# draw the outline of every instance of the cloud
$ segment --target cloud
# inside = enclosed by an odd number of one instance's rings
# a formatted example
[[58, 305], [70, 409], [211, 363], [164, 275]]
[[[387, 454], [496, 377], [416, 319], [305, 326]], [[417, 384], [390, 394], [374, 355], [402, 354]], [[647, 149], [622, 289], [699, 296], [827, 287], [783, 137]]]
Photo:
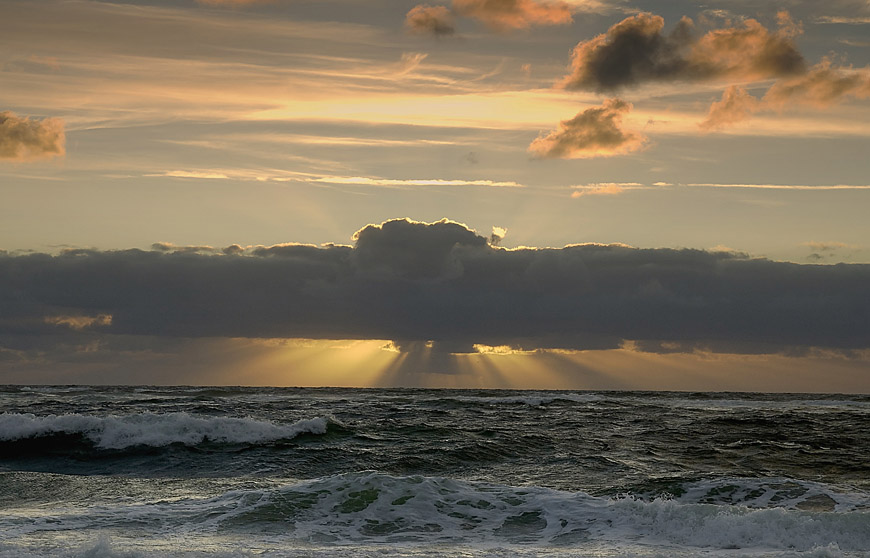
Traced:
[[629, 153], [640, 149], [648, 139], [641, 134], [633, 131], [622, 130], [621, 125], [622, 116], [631, 110], [632, 104], [617, 98], [605, 100], [601, 107], [594, 107], [577, 114], [573, 119], [560, 122], [558, 128], [546, 135], [541, 135], [530, 144], [529, 151], [540, 158], [586, 158], [611, 156]]
[[[114, 251], [76, 250], [58, 254], [0, 255], [0, 346], [13, 351], [53, 344], [82, 345], [99, 340], [101, 335], [159, 337], [172, 340], [200, 337], [350, 339], [393, 339], [397, 347], [419, 347], [429, 343], [453, 354], [477, 345], [506, 346], [521, 350], [619, 348], [629, 340], [649, 350], [669, 350], [799, 354], [817, 346], [844, 351], [870, 349], [870, 264], [806, 265], [747, 258], [738, 254], [684, 249], [640, 249], [617, 245], [580, 244], [559, 249], [500, 249], [463, 224], [445, 220], [430, 224], [400, 219], [364, 227], [354, 235], [355, 246], [278, 245], [233, 255], [132, 250]], [[61, 317], [95, 318], [94, 322], [78, 331]]]
[[710, 108], [707, 118], [698, 125], [703, 129], [708, 130], [720, 128], [746, 119], [752, 113], [758, 110], [760, 105], [759, 100], [747, 92], [742, 86], [729, 86], [724, 92], [721, 100], [713, 103]]
[[318, 182], [336, 184], [397, 187], [410, 186], [475, 186], [498, 187], [509, 187], [516, 188], [523, 187], [523, 185], [513, 181], [472, 180], [452, 179], [389, 179], [365, 177], [324, 176], [312, 180], [312, 182]]
[[628, 190], [645, 188], [641, 183], [594, 183], [581, 186], [576, 186], [574, 191], [571, 195], [572, 198], [578, 198], [591, 195], [618, 195], [623, 193]]
[[200, 171], [194, 171], [174, 170], [156, 174], [148, 174], [144, 176], [153, 177], [155, 176], [160, 177], [185, 178], [202, 179], [228, 179], [231, 177], [226, 174], [220, 172]]
[[825, 59], [804, 74], [794, 77], [776, 81], [759, 100], [740, 86], [731, 86], [725, 90], [721, 100], [712, 104], [707, 119], [699, 125], [705, 129], [720, 128], [747, 119], [754, 113], [765, 111], [785, 111], [793, 105], [801, 105], [819, 108], [825, 108], [852, 98], [862, 99], [870, 97], [870, 68], [858, 69], [834, 66], [829, 59]]
[[785, 184], [739, 184], [735, 183], [729, 184], [707, 183], [688, 183], [682, 185], [688, 187], [730, 188], [745, 189], [759, 189], [782, 190], [799, 190], [803, 191], [812, 190], [824, 191], [829, 190], [870, 190], [870, 185], [846, 185], [842, 184], [822, 185], [807, 185]]
[[453, 14], [444, 6], [433, 6], [425, 4], [421, 4], [414, 7], [406, 14], [405, 25], [412, 33], [429, 34], [436, 36], [441, 36], [452, 35], [455, 31]]
[[112, 315], [100, 314], [95, 316], [69, 315], [46, 316], [44, 319], [46, 323], [57, 325], [65, 326], [75, 330], [81, 330], [95, 326], [106, 326], [111, 325]]
[[820, 16], [815, 19], [815, 23], [832, 24], [844, 24], [857, 25], [870, 24], [870, 17], [864, 16], [854, 16], [850, 17], [842, 16]]
[[403, 75], [412, 72], [419, 67], [422, 62], [429, 56], [425, 53], [419, 53], [407, 52], [402, 54], [398, 63], [398, 68], [397, 75]]
[[221, 6], [238, 7], [256, 4], [272, 3], [276, 0], [196, 0], [197, 3], [212, 6]]
[[819, 261], [829, 258], [835, 258], [838, 251], [846, 249], [851, 250], [860, 249], [856, 246], [840, 242], [811, 241], [800, 244], [808, 248], [813, 252], [806, 257], [810, 260]]
[[791, 79], [777, 81], [765, 94], [763, 102], [767, 107], [782, 108], [791, 103], [799, 103], [819, 107], [826, 107], [850, 97], [862, 99], [870, 97], [870, 67], [856, 70], [850, 67], [838, 67], [833, 65], [829, 59], [825, 59], [805, 74]]
[[65, 139], [64, 124], [62, 120], [57, 118], [48, 118], [41, 120], [34, 120], [27, 117], [20, 117], [9, 111], [2, 111], [0, 115], [0, 159], [9, 159], [19, 161], [26, 161], [57, 156], [63, 156], [65, 152]]
[[353, 259], [359, 269], [364, 272], [414, 278], [440, 278], [458, 276], [463, 273], [462, 265], [453, 250], [458, 247], [483, 247], [487, 245], [486, 239], [478, 235], [464, 225], [444, 219], [432, 224], [421, 223], [404, 219], [386, 221], [380, 225], [368, 225], [354, 234], [353, 239], [356, 244], [353, 254]]
[[156, 242], [151, 245], [152, 250], [170, 253], [216, 253], [217, 251], [214, 247], [206, 245], [195, 245], [181, 246], [166, 242]]
[[490, 28], [499, 31], [508, 31], [528, 28], [534, 25], [560, 25], [572, 22], [572, 6], [558, 0], [550, 2], [539, 2], [535, 0], [453, 0], [452, 7], [457, 14], [479, 20]]
[[853, 246], [845, 243], [839, 242], [828, 242], [810, 241], [802, 244], [804, 246], [808, 247], [813, 250], [822, 252], [831, 251], [843, 248], [849, 248]]
[[559, 84], [567, 89], [607, 92], [657, 81], [702, 81], [726, 79], [763, 79], [802, 73], [806, 64], [794, 45], [793, 38], [799, 31], [783, 11], [778, 18], [779, 28], [772, 32], [756, 20], [747, 19], [737, 26], [712, 30], [699, 37], [694, 35], [694, 24], [690, 18], [683, 17], [669, 34], [663, 34], [664, 18], [650, 13], [640, 13], [615, 24], [604, 34], [580, 43], [574, 48], [570, 73]]
[[505, 237], [508, 232], [506, 228], [498, 226], [493, 226], [491, 234], [489, 240], [490, 245], [494, 246], [498, 246]]

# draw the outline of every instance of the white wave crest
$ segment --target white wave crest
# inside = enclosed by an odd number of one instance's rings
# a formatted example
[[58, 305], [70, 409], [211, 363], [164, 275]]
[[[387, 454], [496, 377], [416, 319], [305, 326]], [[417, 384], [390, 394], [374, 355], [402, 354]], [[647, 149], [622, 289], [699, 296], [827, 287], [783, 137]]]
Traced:
[[264, 443], [293, 438], [303, 433], [326, 434], [328, 422], [325, 418], [304, 419], [291, 424], [278, 424], [245, 418], [211, 417], [196, 417], [183, 412], [163, 414], [146, 413], [122, 416], [109, 416], [103, 417], [75, 414], [40, 416], [30, 414], [8, 413], [0, 414], [0, 441], [11, 441], [57, 434], [80, 434], [93, 442], [96, 447], [103, 449], [122, 449], [139, 445], [158, 447], [179, 443], [191, 446], [208, 441], [222, 443]]

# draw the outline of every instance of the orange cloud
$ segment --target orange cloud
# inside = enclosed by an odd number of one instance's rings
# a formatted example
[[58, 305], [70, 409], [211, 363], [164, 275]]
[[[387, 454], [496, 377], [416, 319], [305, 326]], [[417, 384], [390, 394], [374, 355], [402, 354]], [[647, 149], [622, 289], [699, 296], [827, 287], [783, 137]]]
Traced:
[[195, 0], [201, 4], [215, 6], [245, 6], [260, 3], [270, 3], [275, 1], [273, 0]]
[[2, 111], [0, 115], [0, 159], [10, 159], [20, 161], [25, 161], [56, 156], [63, 156], [65, 152], [65, 139], [64, 124], [62, 120], [57, 118], [47, 118], [40, 121], [31, 119], [27, 117], [19, 117], [10, 111]]
[[751, 96], [743, 87], [731, 86], [725, 90], [721, 100], [712, 104], [707, 119], [699, 125], [705, 129], [720, 128], [746, 119], [756, 112], [777, 110], [782, 111], [796, 104], [824, 108], [845, 100], [850, 97], [862, 99], [870, 97], [870, 68], [855, 70], [851, 68], [833, 66], [830, 60], [825, 59], [802, 75], [777, 81], [769, 89], [761, 99]]
[[793, 38], [801, 32], [800, 27], [793, 22], [786, 12], [780, 12], [777, 17], [779, 29], [771, 32], [755, 19], [746, 19], [742, 26], [710, 31], [692, 45], [689, 60], [690, 65], [696, 67], [701, 75], [706, 74], [710, 77], [734, 77], [740, 79], [761, 79], [798, 74], [805, 70], [805, 62], [803, 56], [797, 51]]
[[849, 97], [860, 98], [870, 98], [870, 66], [857, 70], [850, 68], [833, 66], [829, 59], [825, 59], [805, 74], [795, 78], [776, 82], [764, 96], [764, 102], [773, 107], [782, 107], [792, 102], [797, 102], [819, 107], [827, 107]]
[[748, 93], [742, 86], [729, 86], [724, 92], [721, 100], [713, 103], [710, 108], [707, 119], [698, 125], [703, 129], [708, 130], [720, 128], [746, 119], [759, 108], [760, 104], [759, 100]]
[[783, 11], [778, 17], [779, 30], [772, 32], [753, 19], [743, 20], [742, 25], [710, 31], [697, 39], [693, 34], [694, 25], [691, 19], [683, 17], [669, 34], [663, 34], [664, 18], [650, 13], [639, 13], [612, 26], [606, 33], [578, 44], [573, 51], [571, 71], [559, 85], [572, 90], [610, 91], [654, 81], [702, 81], [727, 78], [757, 79], [798, 74], [804, 71], [804, 59], [794, 45], [793, 38], [800, 30]]
[[456, 13], [479, 20], [487, 26], [498, 31], [506, 31], [529, 28], [533, 25], [558, 25], [573, 22], [571, 6], [561, 1], [548, 2], [538, 2], [534, 0], [453, 0], [453, 8]]
[[624, 154], [639, 150], [648, 139], [640, 133], [623, 130], [621, 126], [622, 116], [631, 110], [632, 104], [617, 98], [605, 100], [601, 107], [594, 107], [577, 114], [573, 119], [560, 122], [558, 129], [544, 136], [540, 136], [530, 144], [529, 151], [539, 158], [586, 158], [611, 156]]
[[449, 9], [443, 6], [432, 6], [424, 4], [420, 4], [411, 9], [406, 15], [405, 26], [412, 32], [422, 34], [430, 34], [436, 36], [450, 35], [455, 32], [453, 16]]

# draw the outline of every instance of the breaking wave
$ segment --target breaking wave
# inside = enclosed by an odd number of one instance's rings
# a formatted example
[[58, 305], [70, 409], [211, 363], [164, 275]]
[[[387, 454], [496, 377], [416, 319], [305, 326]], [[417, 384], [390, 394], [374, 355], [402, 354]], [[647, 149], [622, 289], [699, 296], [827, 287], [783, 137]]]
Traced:
[[232, 491], [210, 498], [155, 502], [146, 504], [90, 507], [62, 517], [47, 515], [35, 521], [2, 520], [4, 530], [19, 535], [50, 531], [62, 524], [64, 529], [123, 531], [133, 520], [137, 526], [148, 526], [154, 533], [197, 535], [217, 532], [242, 534], [276, 535], [299, 542], [334, 545], [399, 543], [528, 545], [554, 547], [597, 545], [616, 547], [626, 542], [697, 549], [760, 549], [804, 552], [833, 545], [844, 551], [870, 552], [870, 512], [843, 503], [836, 513], [780, 507], [751, 508], [746, 506], [708, 503], [702, 498], [644, 500], [631, 497], [595, 497], [582, 492], [568, 492], [536, 487], [516, 487], [421, 476], [397, 477], [374, 472], [363, 472], [326, 477], [283, 486]]
[[244, 418], [212, 417], [199, 417], [181, 412], [164, 414], [145, 413], [122, 416], [98, 416], [74, 414], [41, 416], [31, 414], [9, 413], [0, 414], [0, 442], [12, 443], [26, 441], [37, 442], [63, 436], [81, 437], [100, 450], [118, 450], [138, 446], [162, 447], [174, 444], [193, 446], [206, 442], [230, 444], [258, 444], [292, 439], [302, 434], [326, 434], [329, 420], [319, 417], [306, 419], [290, 424], [281, 424]]

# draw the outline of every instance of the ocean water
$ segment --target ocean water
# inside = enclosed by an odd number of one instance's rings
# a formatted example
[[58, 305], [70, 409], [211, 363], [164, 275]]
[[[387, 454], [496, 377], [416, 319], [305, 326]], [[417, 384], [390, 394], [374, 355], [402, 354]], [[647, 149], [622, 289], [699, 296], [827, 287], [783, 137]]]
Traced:
[[150, 387], [6, 387], [0, 388], [0, 557], [130, 558], [173, 557], [633, 557], [870, 557], [870, 396], [606, 392]]

